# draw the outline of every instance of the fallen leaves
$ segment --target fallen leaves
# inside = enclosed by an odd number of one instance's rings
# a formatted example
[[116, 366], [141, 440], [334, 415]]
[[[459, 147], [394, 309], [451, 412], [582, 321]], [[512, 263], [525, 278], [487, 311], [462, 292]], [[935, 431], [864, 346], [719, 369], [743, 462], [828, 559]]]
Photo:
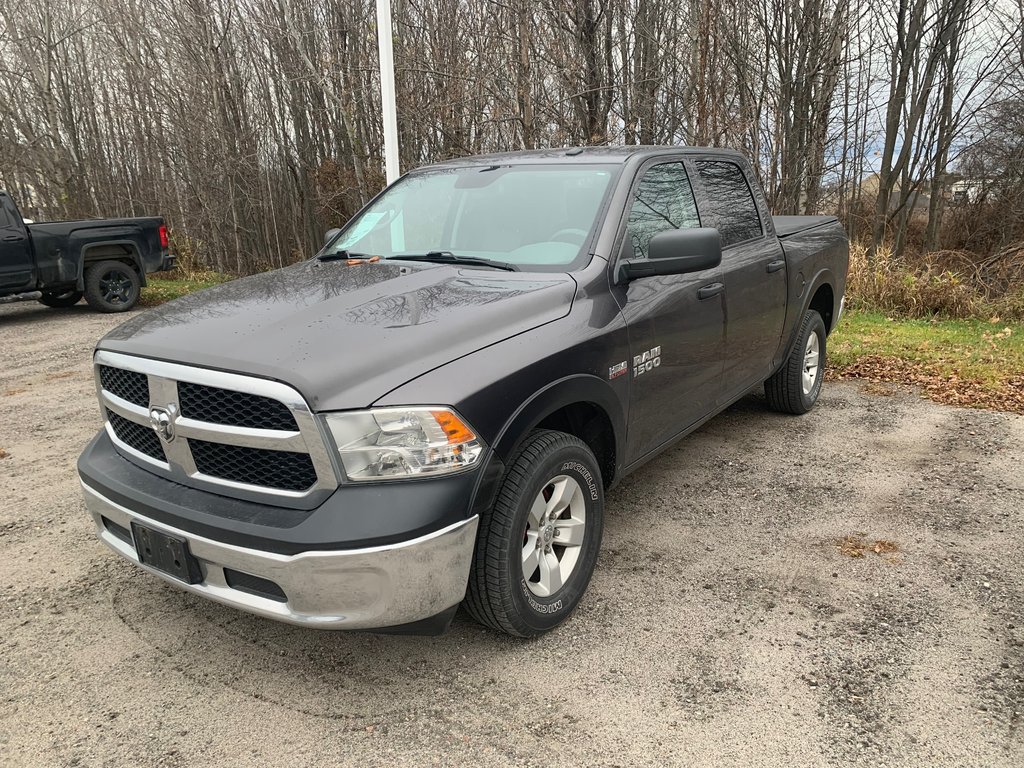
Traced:
[[[835, 543], [841, 555], [853, 558], [864, 558], [867, 552], [872, 552], [877, 555], [892, 555], [900, 551], [898, 545], [892, 541], [877, 539], [872, 542], [858, 536], [847, 536]], [[891, 562], [896, 562], [896, 558], [885, 558]]]
[[874, 544], [871, 548], [873, 552], [880, 555], [894, 553], [899, 551], [898, 546], [893, 542], [882, 540], [876, 540]]
[[1, 448], [0, 449], [0, 459], [10, 458], [10, 455], [5, 449]]
[[848, 557], [855, 558], [864, 558], [864, 545], [861, 540], [851, 537], [847, 537], [836, 543], [840, 553]]
[[891, 383], [918, 386], [929, 399], [944, 404], [1024, 413], [1024, 376], [1013, 377], [1002, 381], [984, 381], [962, 377], [958, 373], [942, 371], [938, 365], [895, 357], [875, 355], [864, 355], [850, 364], [833, 369], [838, 376], [860, 378], [872, 383]]

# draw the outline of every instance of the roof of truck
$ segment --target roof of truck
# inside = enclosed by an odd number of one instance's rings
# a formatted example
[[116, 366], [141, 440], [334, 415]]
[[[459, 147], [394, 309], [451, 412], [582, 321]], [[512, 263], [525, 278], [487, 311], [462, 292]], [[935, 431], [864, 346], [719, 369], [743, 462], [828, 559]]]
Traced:
[[615, 146], [597, 146], [556, 148], [478, 155], [456, 158], [425, 166], [430, 168], [501, 164], [519, 164], [582, 163], [621, 163], [638, 156], [654, 156], [669, 153], [732, 155], [738, 157], [743, 157], [742, 153], [729, 149], [684, 146], [619, 145]]

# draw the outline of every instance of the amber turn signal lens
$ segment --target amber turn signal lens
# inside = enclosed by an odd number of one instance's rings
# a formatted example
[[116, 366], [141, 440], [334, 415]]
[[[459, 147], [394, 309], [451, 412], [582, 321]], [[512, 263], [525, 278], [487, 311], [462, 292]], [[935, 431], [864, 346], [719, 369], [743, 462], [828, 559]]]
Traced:
[[475, 434], [457, 417], [451, 411], [443, 410], [432, 411], [431, 414], [435, 420], [445, 433], [449, 444], [459, 444], [469, 442], [476, 438]]

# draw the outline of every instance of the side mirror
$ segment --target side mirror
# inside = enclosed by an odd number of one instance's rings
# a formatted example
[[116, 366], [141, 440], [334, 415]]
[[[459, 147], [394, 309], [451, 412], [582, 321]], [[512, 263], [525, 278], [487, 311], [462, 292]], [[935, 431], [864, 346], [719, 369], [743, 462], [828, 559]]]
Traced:
[[714, 228], [688, 228], [663, 231], [652, 237], [648, 244], [648, 259], [628, 259], [621, 262], [619, 269], [619, 283], [639, 278], [660, 275], [670, 275], [696, 272], [717, 267], [721, 262], [721, 240], [719, 231]]
[[324, 236], [324, 243], [325, 247], [328, 244], [340, 233], [341, 229], [339, 228], [332, 228], [327, 231]]

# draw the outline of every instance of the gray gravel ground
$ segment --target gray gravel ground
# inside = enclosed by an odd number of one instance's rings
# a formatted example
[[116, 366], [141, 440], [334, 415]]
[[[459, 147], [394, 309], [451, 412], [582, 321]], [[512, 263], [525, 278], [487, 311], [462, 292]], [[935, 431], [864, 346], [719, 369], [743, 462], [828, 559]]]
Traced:
[[[0, 764], [14, 765], [451, 765], [1024, 766], [1024, 472], [1024, 418], [934, 405], [908, 392], [869, 396], [855, 383], [828, 383], [818, 409], [801, 419], [769, 414], [758, 396], [749, 397], [628, 479], [610, 495], [603, 553], [590, 592], [571, 621], [540, 641], [515, 640], [484, 630], [461, 614], [446, 637], [418, 638], [313, 632], [262, 620], [186, 595], [119, 560], [96, 541], [79, 496], [73, 462], [99, 424], [88, 355], [96, 338], [123, 318], [25, 305], [0, 307], [0, 446], [10, 454], [0, 467]], [[862, 558], [842, 554], [835, 542], [865, 543]], [[892, 541], [899, 551], [875, 554], [876, 540]]]

